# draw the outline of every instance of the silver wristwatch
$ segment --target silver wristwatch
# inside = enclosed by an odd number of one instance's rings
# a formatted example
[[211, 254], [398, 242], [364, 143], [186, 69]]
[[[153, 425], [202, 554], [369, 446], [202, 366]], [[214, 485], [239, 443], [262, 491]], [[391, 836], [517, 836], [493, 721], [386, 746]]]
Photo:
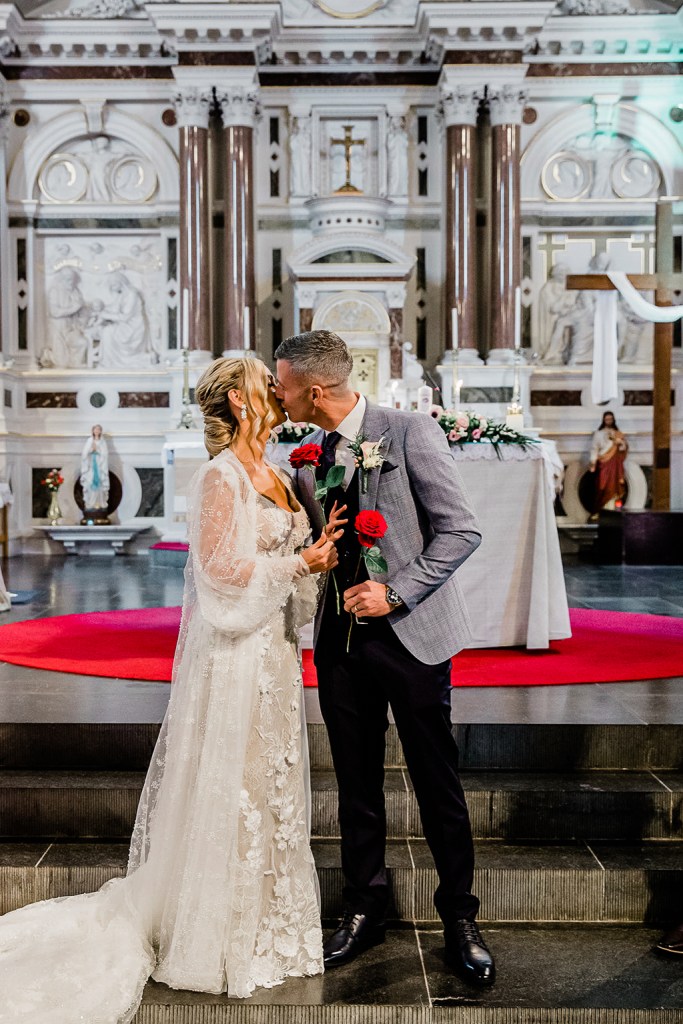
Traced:
[[387, 585], [385, 583], [386, 591], [386, 600], [388, 604], [395, 608], [403, 604], [402, 598], [398, 594], [397, 592]]

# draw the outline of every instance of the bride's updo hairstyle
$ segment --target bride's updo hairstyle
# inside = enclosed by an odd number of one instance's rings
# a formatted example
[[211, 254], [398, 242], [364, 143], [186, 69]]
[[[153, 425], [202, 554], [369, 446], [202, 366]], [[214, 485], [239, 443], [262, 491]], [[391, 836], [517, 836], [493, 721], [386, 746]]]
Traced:
[[256, 358], [219, 358], [208, 367], [197, 382], [195, 390], [195, 399], [204, 417], [204, 444], [212, 458], [232, 445], [239, 431], [240, 420], [233, 414], [228, 395], [231, 390], [237, 390], [242, 394], [250, 427], [249, 441], [254, 441], [276, 424], [276, 418], [269, 405], [268, 377], [269, 371], [265, 364]]

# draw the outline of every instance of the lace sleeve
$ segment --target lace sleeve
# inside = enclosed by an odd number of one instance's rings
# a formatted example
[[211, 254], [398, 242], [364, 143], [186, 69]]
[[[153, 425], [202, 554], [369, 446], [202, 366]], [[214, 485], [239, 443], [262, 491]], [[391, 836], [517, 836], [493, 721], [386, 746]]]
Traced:
[[257, 553], [255, 506], [250, 504], [236, 470], [225, 461], [216, 460], [202, 470], [195, 480], [189, 504], [189, 534], [192, 569], [201, 614], [214, 626], [222, 631], [238, 634], [254, 631], [283, 606], [295, 588], [297, 580], [307, 574], [307, 567], [299, 555], [272, 557]]

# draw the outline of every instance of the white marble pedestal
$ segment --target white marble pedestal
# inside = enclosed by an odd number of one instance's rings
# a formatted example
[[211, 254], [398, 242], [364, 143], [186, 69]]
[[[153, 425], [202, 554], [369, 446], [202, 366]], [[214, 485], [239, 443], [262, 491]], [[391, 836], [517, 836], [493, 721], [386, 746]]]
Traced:
[[35, 528], [61, 544], [68, 554], [111, 557], [123, 551], [125, 544], [133, 540], [140, 534], [151, 528], [146, 526], [129, 526], [121, 525], [99, 526], [75, 525], [53, 526], [39, 526]]

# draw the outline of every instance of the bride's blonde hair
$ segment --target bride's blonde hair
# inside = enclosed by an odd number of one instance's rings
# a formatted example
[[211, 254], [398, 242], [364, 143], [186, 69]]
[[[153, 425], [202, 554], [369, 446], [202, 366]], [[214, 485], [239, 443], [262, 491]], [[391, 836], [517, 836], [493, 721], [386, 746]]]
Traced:
[[[263, 362], [255, 358], [219, 358], [208, 367], [197, 382], [195, 389], [195, 398], [204, 417], [204, 443], [211, 457], [232, 446], [239, 432], [240, 420], [234, 415], [228, 396], [231, 389], [241, 392], [250, 426], [248, 438], [249, 444], [256, 440], [267, 430], [271, 431], [276, 422], [276, 416], [270, 407], [268, 385], [269, 370]], [[255, 400], [266, 410], [262, 416], [255, 406]]]

